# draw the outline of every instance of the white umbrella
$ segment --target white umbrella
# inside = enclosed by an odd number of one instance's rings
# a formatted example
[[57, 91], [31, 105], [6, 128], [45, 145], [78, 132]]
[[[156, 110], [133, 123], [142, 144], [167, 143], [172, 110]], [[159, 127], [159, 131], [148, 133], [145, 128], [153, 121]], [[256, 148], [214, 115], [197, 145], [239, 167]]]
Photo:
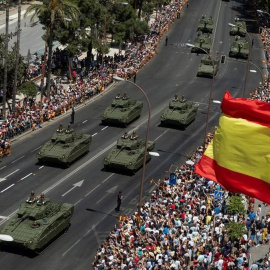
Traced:
[[187, 160], [186, 163], [188, 165], [194, 165], [195, 163], [191, 160]]

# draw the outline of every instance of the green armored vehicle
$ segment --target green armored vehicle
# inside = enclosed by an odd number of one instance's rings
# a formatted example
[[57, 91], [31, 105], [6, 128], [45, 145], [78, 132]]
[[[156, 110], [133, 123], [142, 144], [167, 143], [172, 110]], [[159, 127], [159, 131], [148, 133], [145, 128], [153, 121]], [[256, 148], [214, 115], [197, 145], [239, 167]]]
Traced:
[[229, 54], [230, 57], [242, 58], [247, 59], [249, 54], [249, 45], [247, 40], [245, 39], [240, 39], [240, 36], [236, 36], [234, 41], [231, 47]]
[[33, 191], [26, 201], [22, 203], [16, 215], [8, 220], [1, 232], [0, 237], [0, 245], [6, 246], [8, 247], [31, 252], [38, 254], [54, 240], [58, 236], [69, 227], [71, 218], [74, 210], [74, 205], [66, 203], [57, 203], [51, 201], [42, 194], [38, 197], [36, 197]]
[[202, 32], [198, 32], [197, 36], [194, 41], [194, 45], [191, 50], [192, 53], [203, 53], [210, 52], [211, 42], [211, 38], [209, 34], [203, 34]]
[[162, 115], [160, 121], [161, 119], [161, 125], [164, 126], [177, 126], [183, 128], [187, 127], [195, 118], [197, 113], [198, 108], [197, 104], [196, 106], [193, 102], [187, 101], [183, 95], [181, 101], [176, 94], [175, 97], [169, 104], [169, 109], [166, 109], [164, 113]]
[[[125, 134], [118, 140], [116, 144], [105, 158], [103, 162], [104, 168], [108, 170], [119, 170], [134, 173], [143, 165], [144, 158], [145, 144], [145, 140], [141, 139], [134, 131], [131, 136], [125, 132]], [[155, 143], [151, 141], [148, 141], [147, 156], [147, 161], [151, 160], [151, 156], [149, 153], [149, 151], [153, 150], [155, 146]]]
[[214, 24], [213, 19], [211, 16], [208, 18], [204, 15], [203, 15], [200, 20], [199, 23], [197, 30], [197, 31], [201, 31], [205, 33], [212, 33], [213, 31]]
[[69, 126], [65, 130], [61, 124], [53, 136], [50, 141], [49, 141], [38, 151], [37, 156], [39, 162], [43, 163], [47, 163], [51, 164], [69, 166], [76, 160], [83, 155], [89, 151], [89, 147], [92, 139], [91, 135], [84, 134], [76, 132]]
[[207, 77], [211, 77], [211, 78], [217, 74], [219, 66], [219, 61], [218, 57], [210, 57], [205, 55], [205, 56], [202, 57], [201, 62], [198, 69], [197, 76]]
[[130, 99], [125, 92], [123, 96], [122, 97], [119, 93], [117, 95], [110, 105], [101, 116], [101, 120], [103, 124], [111, 124], [127, 126], [128, 124], [140, 116], [143, 106], [143, 102], [138, 101], [134, 99]]
[[234, 24], [229, 24], [233, 26], [231, 26], [230, 35], [236, 36], [237, 35], [243, 37], [245, 37], [247, 32], [246, 22], [239, 19], [240, 18], [235, 18], [235, 20]]

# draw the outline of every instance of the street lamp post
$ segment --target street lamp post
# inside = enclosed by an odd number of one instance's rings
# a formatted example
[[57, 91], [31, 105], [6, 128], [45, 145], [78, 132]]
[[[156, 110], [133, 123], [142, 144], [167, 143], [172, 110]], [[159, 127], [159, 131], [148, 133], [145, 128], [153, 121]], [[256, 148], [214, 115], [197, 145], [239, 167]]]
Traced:
[[214, 62], [212, 56], [205, 50], [200, 47], [194, 45], [189, 43], [186, 43], [185, 45], [190, 48], [194, 47], [195, 48], [199, 48], [207, 54], [210, 59], [212, 63], [213, 71], [210, 90], [209, 96], [208, 107], [207, 113], [206, 124], [204, 138], [203, 149], [203, 153], [205, 152], [206, 146], [207, 130], [208, 132], [209, 118], [211, 105], [212, 97], [213, 88], [214, 80]]
[[[244, 99], [246, 91], [247, 79], [248, 74], [249, 70], [250, 59], [251, 57], [251, 51], [250, 44], [248, 41], [249, 51], [247, 63], [246, 72], [244, 84], [243, 94], [242, 96]], [[231, 27], [235, 27], [237, 25], [230, 23], [227, 24]], [[249, 38], [250, 42], [252, 42], [252, 40], [248, 32], [246, 32], [246, 33]], [[241, 28], [240, 26], [239, 28]]]
[[149, 131], [150, 127], [151, 109], [150, 102], [144, 90], [139, 86], [131, 81], [126, 80], [117, 76], [113, 76], [113, 79], [119, 81], [124, 81], [129, 83], [133, 85], [139, 89], [141, 91], [145, 98], [147, 102], [148, 106], [148, 114], [147, 129], [145, 143], [144, 155], [142, 171], [140, 186], [139, 200], [138, 205], [138, 216], [140, 217], [141, 208], [142, 202], [143, 189], [145, 172], [146, 163], [147, 151], [148, 145]]

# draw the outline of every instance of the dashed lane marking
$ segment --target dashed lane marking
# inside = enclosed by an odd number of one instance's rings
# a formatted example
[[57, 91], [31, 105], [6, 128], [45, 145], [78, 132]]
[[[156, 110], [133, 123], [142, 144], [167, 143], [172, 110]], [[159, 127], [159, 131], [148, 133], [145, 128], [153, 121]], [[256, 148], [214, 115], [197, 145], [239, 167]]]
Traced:
[[109, 176], [104, 180], [101, 182], [104, 183], [105, 182], [114, 175], [114, 173]]
[[1, 171], [3, 169], [6, 168], [6, 166], [2, 166], [4, 167], [0, 168]]
[[44, 165], [40, 167], [39, 166], [39, 170], [43, 168], [44, 166]]
[[33, 174], [31, 173], [29, 173], [29, 174], [20, 179], [19, 181], [21, 181], [25, 179], [31, 175]]
[[5, 178], [9, 177], [10, 176], [20, 170], [18, 169], [13, 172], [4, 177]]
[[9, 189], [16, 184], [13, 184], [11, 185], [0, 192], [1, 193], [2, 193]]
[[158, 136], [155, 140], [156, 141], [161, 137], [166, 134], [169, 130], [168, 128], [167, 130], [165, 130], [162, 134]]
[[11, 162], [12, 163], [14, 163], [19, 160], [23, 158], [24, 157], [26, 156], [21, 156], [21, 157]]
[[108, 126], [105, 127], [101, 129], [102, 131], [108, 128]]
[[86, 120], [82, 122], [83, 124], [87, 122], [89, 120]]
[[95, 133], [91, 136], [93, 137], [99, 133]]
[[36, 151], [37, 150], [43, 146], [40, 146], [36, 148], [31, 151], [31, 153]]
[[98, 185], [93, 189], [86, 194], [85, 197], [92, 193], [92, 192], [100, 186], [100, 184]]

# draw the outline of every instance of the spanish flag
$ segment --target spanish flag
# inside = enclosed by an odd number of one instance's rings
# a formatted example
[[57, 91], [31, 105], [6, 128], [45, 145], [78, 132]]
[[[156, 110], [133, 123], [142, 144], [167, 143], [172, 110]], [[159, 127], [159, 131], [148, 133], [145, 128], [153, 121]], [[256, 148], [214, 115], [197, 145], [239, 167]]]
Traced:
[[270, 103], [256, 100], [249, 100], [242, 98], [234, 98], [226, 91], [222, 102], [221, 107], [223, 113], [219, 120], [219, 126], [216, 130], [212, 141], [207, 148], [204, 154], [195, 167], [195, 172], [204, 177], [215, 181], [228, 190], [235, 193], [242, 193], [251, 197], [254, 197], [266, 203], [270, 204]]

